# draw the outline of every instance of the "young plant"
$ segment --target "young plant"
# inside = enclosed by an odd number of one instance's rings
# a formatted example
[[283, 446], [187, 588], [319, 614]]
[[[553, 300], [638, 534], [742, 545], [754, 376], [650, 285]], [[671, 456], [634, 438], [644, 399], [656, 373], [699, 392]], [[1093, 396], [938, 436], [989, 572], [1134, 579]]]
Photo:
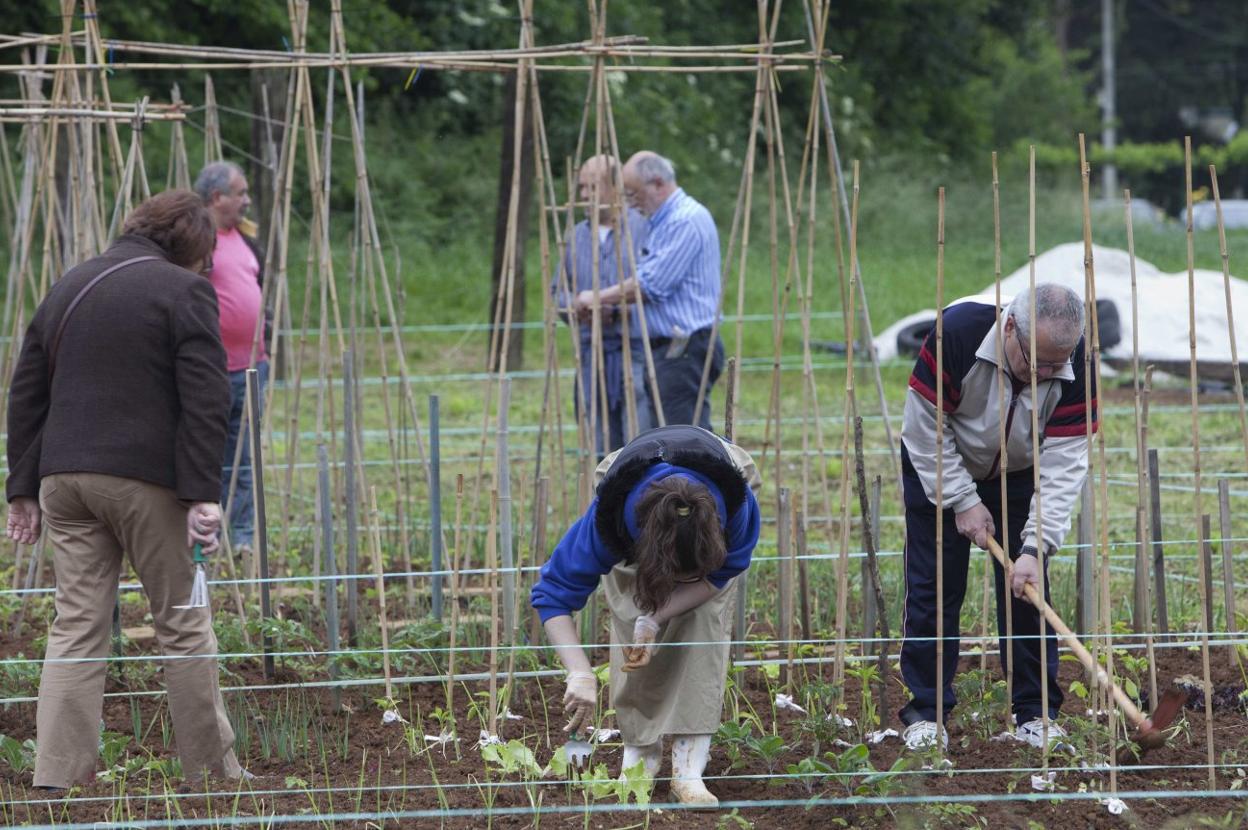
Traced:
[[769, 774], [774, 775], [776, 764], [781, 756], [791, 748], [785, 744], [782, 736], [774, 735], [749, 736], [745, 739], [745, 743], [750, 752], [763, 761], [767, 766]]
[[20, 774], [28, 770], [33, 770], [36, 751], [36, 745], [34, 739], [27, 739], [22, 743], [9, 736], [0, 734], [0, 756], [15, 774]]
[[744, 767], [746, 763], [744, 757], [748, 742], [753, 736], [751, 721], [747, 719], [743, 722], [726, 721], [722, 723], [713, 737], [713, 741], [716, 745], [723, 746], [729, 759], [729, 766], [724, 770], [725, 774]]
[[866, 741], [867, 735], [879, 728], [880, 720], [872, 690], [873, 686], [879, 679], [879, 671], [876, 663], [862, 661], [846, 667], [845, 674], [856, 679], [860, 682], [861, 700], [858, 722], [858, 730], [860, 739]]
[[1007, 722], [1010, 717], [1010, 707], [1006, 695], [1006, 686], [1004, 680], [993, 680], [988, 672], [976, 669], [956, 675], [954, 682], [959, 704], [952, 713], [953, 722], [959, 726], [962, 734], [960, 741], [963, 747], [969, 746], [972, 741], [984, 742], [993, 737]]

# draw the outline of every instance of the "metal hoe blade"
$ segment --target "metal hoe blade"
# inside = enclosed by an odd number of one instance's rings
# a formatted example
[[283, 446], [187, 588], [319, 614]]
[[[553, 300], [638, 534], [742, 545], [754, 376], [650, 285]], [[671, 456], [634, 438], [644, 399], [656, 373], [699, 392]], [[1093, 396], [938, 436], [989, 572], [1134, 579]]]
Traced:
[[1131, 737], [1138, 750], [1128, 746], [1121, 747], [1116, 755], [1119, 764], [1131, 764], [1138, 763], [1141, 756], [1150, 750], [1163, 746], [1166, 739], [1166, 731], [1177, 717], [1188, 697], [1186, 691], [1173, 687], [1164, 693], [1156, 708], [1147, 722], [1147, 728], [1142, 725], [1135, 730]]

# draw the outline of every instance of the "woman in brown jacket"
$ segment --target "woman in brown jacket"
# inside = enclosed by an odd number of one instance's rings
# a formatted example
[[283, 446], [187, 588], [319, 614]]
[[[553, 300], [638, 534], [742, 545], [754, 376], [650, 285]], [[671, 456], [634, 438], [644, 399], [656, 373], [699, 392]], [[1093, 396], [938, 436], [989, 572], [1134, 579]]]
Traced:
[[95, 773], [111, 613], [124, 552], [150, 601], [184, 775], [244, 776], [232, 749], [234, 737], [220, 695], [210, 608], [186, 608], [193, 579], [192, 544], [215, 550], [221, 514], [217, 501], [229, 397], [215, 293], [202, 272], [210, 265], [216, 230], [200, 199], [188, 191], [167, 191], [144, 202], [127, 218], [122, 234], [106, 252], [69, 270], [50, 290], [30, 321], [10, 390], [8, 417], [8, 536], [32, 545], [45, 525], [56, 574], [56, 615], [49, 631], [37, 707], [37, 751], [34, 785], [60, 789], [91, 779]]

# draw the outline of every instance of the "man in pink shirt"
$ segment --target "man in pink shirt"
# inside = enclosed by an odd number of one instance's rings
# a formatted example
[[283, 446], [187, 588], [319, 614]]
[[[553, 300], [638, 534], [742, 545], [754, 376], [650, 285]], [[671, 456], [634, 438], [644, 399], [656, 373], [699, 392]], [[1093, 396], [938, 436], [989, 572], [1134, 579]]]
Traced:
[[[247, 181], [241, 169], [231, 162], [219, 161], [204, 166], [196, 180], [195, 189], [215, 219], [217, 238], [209, 278], [216, 291], [219, 306], [221, 339], [225, 347], [231, 392], [229, 425], [222, 477], [222, 504], [228, 512], [229, 536], [235, 549], [247, 556], [253, 544], [254, 524], [250, 438], [245, 427], [247, 420], [245, 408], [246, 370], [253, 367], [257, 370], [261, 400], [267, 385], [269, 366], [266, 345], [270, 329], [262, 296], [263, 258], [255, 241], [240, 230], [250, 200]], [[237, 480], [231, 502], [229, 495], [236, 455], [238, 459]]]

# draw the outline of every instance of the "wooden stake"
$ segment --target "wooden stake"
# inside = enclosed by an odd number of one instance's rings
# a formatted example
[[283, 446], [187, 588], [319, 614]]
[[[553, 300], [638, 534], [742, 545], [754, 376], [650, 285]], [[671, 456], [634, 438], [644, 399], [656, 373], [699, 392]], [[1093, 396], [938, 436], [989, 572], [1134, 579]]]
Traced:
[[[255, 540], [262, 580], [260, 587], [262, 617], [266, 620], [273, 617], [270, 596], [269, 569], [262, 444], [260, 434], [260, 405], [257, 370], [249, 369], [246, 374], [247, 390], [247, 400], [249, 407], [248, 429], [251, 441], [251, 461], [253, 469], [253, 494], [255, 498]], [[274, 675], [273, 658], [271, 654], [273, 647], [271, 636], [265, 635], [263, 642], [265, 679], [271, 680]]]
[[808, 568], [806, 558], [808, 554], [807, 541], [806, 518], [804, 513], [798, 511], [795, 516], [795, 535], [796, 553], [798, 560], [798, 576], [800, 609], [801, 635], [803, 640], [809, 642], [812, 638], [812, 625], [809, 598]]
[[[1235, 583], [1233, 565], [1234, 550], [1232, 528], [1232, 515], [1230, 509], [1229, 479], [1221, 478], [1218, 482], [1218, 493], [1223, 581], [1225, 620], [1225, 632], [1232, 634], [1237, 631], [1237, 621], [1235, 595]], [[1237, 656], [1237, 650], [1232, 646], [1232, 654]]]
[[439, 397], [435, 394], [429, 396], [430, 457], [431, 465], [430, 524], [431, 568], [434, 574], [431, 580], [431, 609], [434, 619], [441, 622], [443, 615], [443, 588], [444, 578], [441, 573], [443, 567], [440, 475], [441, 471]]
[[785, 644], [784, 652], [788, 655], [782, 681], [788, 694], [792, 694], [794, 686], [793, 670], [795, 657], [794, 634], [794, 567], [792, 537], [792, 515], [791, 490], [785, 486], [778, 489], [779, 511], [777, 515], [777, 555], [779, 566], [779, 600], [778, 607], [779, 619], [777, 629], [779, 637]]
[[864, 583], [864, 598], [869, 596], [874, 609], [873, 626], [867, 632], [868, 637], [880, 636], [879, 647], [871, 650], [877, 653], [881, 695], [880, 711], [887, 710], [887, 693], [889, 674], [889, 642], [891, 638], [889, 631], [888, 610], [884, 597], [877, 552], [880, 478], [876, 477], [871, 502], [868, 501], [863, 444], [862, 417], [857, 415], [854, 420], [855, 464], [856, 480], [859, 497], [859, 508], [863, 518], [862, 532], [868, 578]]
[[[533, 560], [535, 565], [546, 556], [548, 524], [548, 507], [550, 478], [543, 477], [538, 480], [534, 504], [532, 540]], [[531, 609], [529, 633], [529, 641], [531, 645], [541, 642], [542, 631], [540, 617], [536, 609]], [[537, 582], [538, 576], [535, 572], [532, 578], [533, 583]]]
[[1157, 619], [1157, 629], [1162, 636], [1169, 633], [1164, 551], [1162, 511], [1159, 476], [1159, 458], [1157, 449], [1148, 449], [1147, 454], [1148, 461], [1149, 489], [1154, 589]]

